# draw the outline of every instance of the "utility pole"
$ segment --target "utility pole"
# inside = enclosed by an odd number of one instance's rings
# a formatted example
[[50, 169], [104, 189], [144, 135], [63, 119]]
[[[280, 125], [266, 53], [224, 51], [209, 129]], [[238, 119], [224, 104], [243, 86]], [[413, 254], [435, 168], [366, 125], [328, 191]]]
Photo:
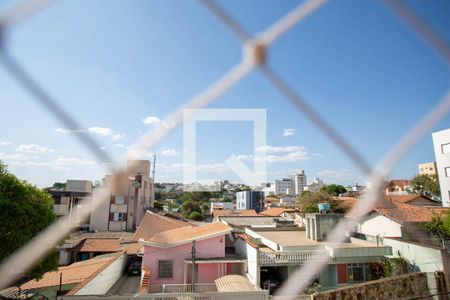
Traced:
[[195, 241], [196, 240], [192, 241], [192, 274], [192, 291], [194, 294], [195, 290], [195, 262], [196, 254]]

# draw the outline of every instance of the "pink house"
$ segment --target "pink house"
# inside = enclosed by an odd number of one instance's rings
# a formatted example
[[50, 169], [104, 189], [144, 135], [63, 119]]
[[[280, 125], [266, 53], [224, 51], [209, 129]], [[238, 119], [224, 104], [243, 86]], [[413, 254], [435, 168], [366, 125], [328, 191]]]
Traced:
[[[149, 285], [178, 284], [187, 284], [192, 283], [192, 253], [195, 248], [195, 284], [213, 283], [218, 278], [230, 274], [244, 274], [245, 260], [226, 254], [226, 242], [232, 228], [222, 223], [212, 223], [200, 226], [195, 226], [148, 212], [136, 234], [140, 233], [139, 243], [143, 245], [144, 251], [142, 265], [143, 273], [142, 277], [141, 292], [145, 293]], [[177, 228], [155, 232], [155, 228], [173, 227], [178, 224]], [[145, 228], [153, 232], [149, 235]]]

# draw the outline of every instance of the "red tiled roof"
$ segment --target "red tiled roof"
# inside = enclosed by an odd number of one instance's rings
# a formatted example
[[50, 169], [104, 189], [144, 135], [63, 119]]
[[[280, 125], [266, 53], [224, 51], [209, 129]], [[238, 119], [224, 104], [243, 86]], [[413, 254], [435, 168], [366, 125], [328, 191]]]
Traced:
[[225, 209], [221, 210], [217, 210], [213, 211], [213, 215], [214, 217], [229, 216], [256, 216], [258, 215], [255, 210], [230, 210]]
[[273, 207], [266, 210], [260, 212], [260, 215], [272, 216], [273, 217], [279, 216], [285, 212], [293, 212], [298, 211], [294, 208], [275, 207]]
[[120, 239], [98, 239], [86, 238], [82, 243], [81, 241], [80, 247], [77, 252], [115, 252], [120, 250]]
[[152, 212], [147, 211], [144, 216], [138, 228], [133, 236], [132, 241], [137, 242], [141, 237], [145, 240], [149, 240], [154, 234], [165, 231], [179, 228], [184, 227], [192, 227], [193, 225], [189, 223], [173, 219], [168, 217], [162, 216]]
[[108, 265], [118, 257], [115, 256], [110, 256], [106, 257], [97, 257], [87, 260], [79, 262], [74, 263], [68, 266], [59, 267], [57, 271], [49, 272], [45, 273], [42, 279], [38, 280], [32, 280], [25, 283], [21, 286], [21, 289], [36, 289], [49, 287], [54, 286], [58, 286], [60, 282], [60, 275], [62, 272], [62, 283], [63, 285], [80, 283], [84, 281], [94, 274], [104, 266]]
[[252, 239], [253, 238], [245, 233], [241, 233], [243, 234], [236, 234], [236, 237], [241, 238], [243, 240], [252, 247], [255, 248], [259, 248], [259, 245], [255, 243]]
[[411, 185], [411, 181], [410, 180], [400, 179], [394, 179], [389, 182], [388, 186], [397, 186], [403, 189], [407, 186], [409, 186]]
[[190, 241], [194, 239], [208, 236], [218, 234], [223, 232], [224, 234], [231, 231], [231, 227], [228, 226], [220, 222], [216, 222], [201, 226], [193, 227], [183, 227], [158, 233], [157, 233], [151, 237], [148, 241], [155, 243], [162, 244], [176, 244], [181, 243], [185, 241]]
[[126, 246], [126, 253], [129, 254], [135, 254], [139, 253], [142, 247], [142, 245], [138, 243], [131, 243], [127, 245]]
[[447, 211], [449, 208], [437, 207], [432, 207], [416, 206], [394, 201], [393, 204], [394, 208], [375, 208], [375, 211], [393, 220], [401, 223], [416, 222], [429, 222], [435, 214], [440, 215]]

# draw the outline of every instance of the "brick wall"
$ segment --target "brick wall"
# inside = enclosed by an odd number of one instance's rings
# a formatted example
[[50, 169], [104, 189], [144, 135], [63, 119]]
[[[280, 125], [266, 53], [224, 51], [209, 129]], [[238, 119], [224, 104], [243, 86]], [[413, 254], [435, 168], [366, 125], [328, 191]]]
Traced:
[[360, 284], [356, 284], [346, 287], [314, 294], [310, 297], [315, 300], [335, 300], [358, 299], [401, 299], [415, 297], [425, 297], [431, 295], [427, 282], [427, 273], [411, 273], [403, 275], [387, 278], [385, 278]]

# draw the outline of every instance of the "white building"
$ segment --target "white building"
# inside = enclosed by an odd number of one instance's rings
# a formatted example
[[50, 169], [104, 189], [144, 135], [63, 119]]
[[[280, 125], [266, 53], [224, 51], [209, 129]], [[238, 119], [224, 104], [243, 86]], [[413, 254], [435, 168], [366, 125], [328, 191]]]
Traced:
[[307, 190], [313, 192], [318, 192], [321, 188], [325, 186], [324, 181], [319, 178], [314, 178], [312, 183], [307, 186], [306, 189]]
[[292, 179], [288, 178], [282, 178], [280, 179], [276, 179], [275, 182], [275, 194], [279, 195], [282, 194], [290, 194], [294, 192], [294, 182]]
[[432, 133], [437, 169], [441, 194], [442, 205], [445, 207], [450, 207], [450, 143], [450, 129], [440, 131]]
[[301, 170], [300, 172], [292, 176], [294, 184], [293, 189], [294, 187], [294, 194], [297, 195], [301, 194], [302, 192], [306, 190], [307, 184], [307, 179], [304, 170]]
[[276, 192], [275, 188], [275, 184], [273, 183], [265, 183], [267, 184], [263, 184], [263, 186], [261, 190], [264, 194], [265, 197], [274, 195]]

